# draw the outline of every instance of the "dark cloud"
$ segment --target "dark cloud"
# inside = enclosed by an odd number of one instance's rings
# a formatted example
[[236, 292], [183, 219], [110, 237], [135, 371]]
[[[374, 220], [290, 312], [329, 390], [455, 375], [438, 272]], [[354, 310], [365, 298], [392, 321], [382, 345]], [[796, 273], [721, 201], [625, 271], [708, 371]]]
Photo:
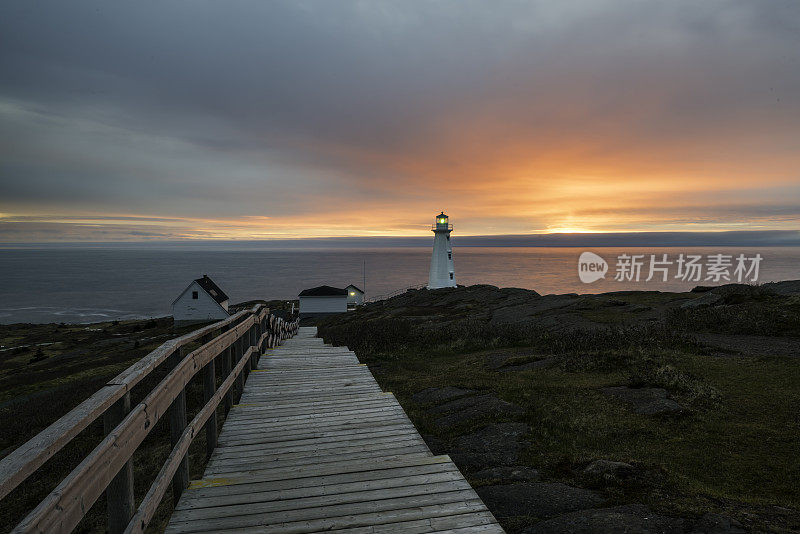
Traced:
[[113, 213], [210, 218], [261, 215], [277, 218], [327, 214], [329, 220], [350, 219], [353, 211], [365, 207], [396, 213], [395, 229], [404, 217], [427, 217], [445, 203], [478, 233], [504, 207], [511, 231], [535, 231], [591, 208], [615, 210], [621, 190], [666, 221], [702, 218], [702, 206], [680, 210], [661, 202], [665, 192], [716, 191], [731, 197], [757, 183], [767, 192], [753, 205], [734, 199], [714, 212], [720, 224], [745, 214], [766, 218], [800, 196], [795, 189], [787, 199], [781, 188], [799, 181], [797, 133], [800, 122], [800, 4], [793, 0], [764, 2], [733, 0], [526, 2], [229, 2], [183, 1], [153, 3], [52, 2], [6, 2], [0, 29], [0, 213]]

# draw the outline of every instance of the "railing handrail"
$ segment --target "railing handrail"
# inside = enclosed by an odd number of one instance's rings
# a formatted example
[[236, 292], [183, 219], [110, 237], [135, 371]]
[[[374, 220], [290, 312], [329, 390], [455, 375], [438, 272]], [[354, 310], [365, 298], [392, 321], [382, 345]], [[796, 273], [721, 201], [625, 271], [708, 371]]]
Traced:
[[70, 441], [75, 436], [98, 418], [115, 402], [131, 389], [169, 356], [184, 345], [193, 341], [214, 330], [234, 323], [246, 315], [254, 312], [257, 306], [249, 310], [243, 310], [224, 320], [165, 342], [115, 377], [94, 394], [32, 438], [16, 449], [0, 461], [0, 499], [2, 499]]
[[[187, 450], [198, 429], [204, 425], [216, 444], [216, 418], [210, 421], [222, 399], [226, 397], [226, 408], [230, 405], [230, 388], [238, 379], [240, 392], [244, 378], [243, 371], [256, 367], [254, 357], [266, 343], [269, 347], [297, 331], [297, 321], [290, 323], [272, 315], [262, 303], [248, 310], [243, 310], [227, 319], [166, 342], [116, 377], [95, 394], [12, 453], [1, 462], [0, 498], [4, 497], [82, 430], [123, 400], [128, 402], [127, 411], [107, 429], [107, 435], [59, 485], [15, 528], [13, 532], [70, 532], [104, 491], [112, 491], [110, 484], [123, 474], [138, 447], [155, 427], [155, 423], [169, 411], [173, 450], [132, 520], [132, 471], [128, 476], [130, 490], [120, 499], [128, 504], [120, 518], [108, 518], [115, 532], [142, 532], [153, 516], [171, 479], [182, 466], [188, 482], [188, 466], [185, 462]], [[162, 381], [135, 407], [129, 408], [130, 389], [172, 355], [181, 355], [183, 346], [201, 337], [203, 344], [179, 360]], [[185, 386], [202, 370], [206, 370], [206, 403], [190, 424], [186, 427]], [[214, 359], [224, 355], [227, 359], [227, 376], [217, 389], [214, 377]], [[238, 360], [235, 366], [229, 364], [234, 351]], [[217, 329], [220, 334], [210, 339]]]
[[[243, 369], [253, 350], [252, 346], [242, 357], [237, 365], [223, 382], [212, 398], [204, 406], [191, 422], [184, 430], [179, 439], [133, 517], [129, 522], [124, 534], [143, 533], [147, 525], [155, 514], [157, 508], [167, 489], [168, 485], [178, 468], [181, 460], [187, 452], [193, 438], [216, 409], [233, 384], [239, 374]], [[263, 333], [259, 341], [259, 346], [269, 334]]]

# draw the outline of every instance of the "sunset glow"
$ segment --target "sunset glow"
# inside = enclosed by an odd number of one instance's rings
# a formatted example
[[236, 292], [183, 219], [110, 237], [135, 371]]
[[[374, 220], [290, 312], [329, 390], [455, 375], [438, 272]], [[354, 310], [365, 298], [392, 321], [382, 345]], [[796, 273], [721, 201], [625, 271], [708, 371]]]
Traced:
[[[502, 4], [491, 8], [479, 2], [404, 4], [253, 3], [247, 7], [207, 6], [189, 18], [178, 4], [166, 6], [156, 27], [132, 5], [82, 12], [58, 3], [23, 9], [0, 20], [4, 72], [0, 87], [0, 242], [216, 240], [428, 235], [433, 215], [445, 209], [460, 235], [767, 230], [797, 231], [800, 212], [800, 143], [800, 35], [796, 3], [781, 7], [723, 1], [662, 3], [609, 0], [599, 2]], [[238, 31], [218, 33], [217, 24]]]

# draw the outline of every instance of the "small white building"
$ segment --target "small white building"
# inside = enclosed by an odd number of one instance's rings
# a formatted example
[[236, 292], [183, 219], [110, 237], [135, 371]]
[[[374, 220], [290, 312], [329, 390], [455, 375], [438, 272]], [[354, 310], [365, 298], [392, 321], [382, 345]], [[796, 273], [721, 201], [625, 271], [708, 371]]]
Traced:
[[175, 322], [199, 322], [225, 319], [229, 317], [228, 308], [229, 297], [206, 275], [191, 282], [186, 288], [172, 303], [172, 314]]
[[300, 307], [299, 314], [300, 318], [320, 316], [346, 312], [348, 307], [348, 290], [325, 285], [304, 290], [299, 293], [299, 303]]
[[449, 222], [449, 217], [443, 212], [436, 216], [434, 225], [431, 227], [434, 234], [434, 240], [430, 266], [428, 289], [434, 289], [452, 287], [457, 287], [454, 271], [454, 264], [450, 237], [453, 227]]
[[345, 289], [347, 292], [347, 303], [348, 309], [352, 309], [363, 304], [364, 302], [364, 291], [352, 284], [346, 287]]

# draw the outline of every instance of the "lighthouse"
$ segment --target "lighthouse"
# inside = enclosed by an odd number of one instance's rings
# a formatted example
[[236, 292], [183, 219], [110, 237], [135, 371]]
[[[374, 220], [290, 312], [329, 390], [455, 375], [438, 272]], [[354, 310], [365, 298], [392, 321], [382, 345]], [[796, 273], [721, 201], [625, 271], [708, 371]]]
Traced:
[[456, 282], [454, 272], [454, 264], [452, 256], [452, 248], [450, 238], [450, 234], [453, 229], [452, 225], [448, 223], [449, 217], [443, 212], [436, 216], [432, 229], [434, 236], [433, 250], [431, 260], [429, 278], [428, 289], [435, 289], [449, 287], [456, 287]]

